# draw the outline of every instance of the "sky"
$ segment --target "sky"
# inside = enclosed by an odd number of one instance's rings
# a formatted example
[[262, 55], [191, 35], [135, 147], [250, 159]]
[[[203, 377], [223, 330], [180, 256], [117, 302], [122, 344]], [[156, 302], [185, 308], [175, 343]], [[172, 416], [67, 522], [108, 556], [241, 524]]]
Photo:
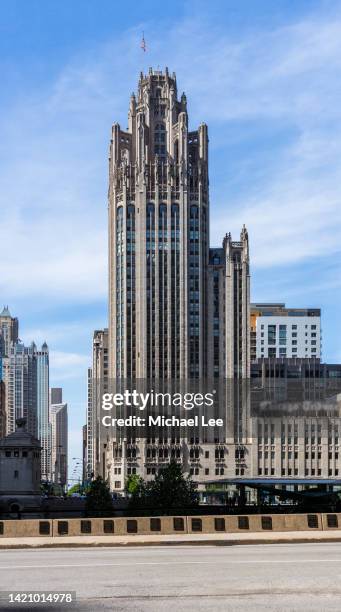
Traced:
[[[139, 72], [166, 66], [177, 74], [179, 94], [186, 91], [191, 130], [203, 122], [209, 124], [211, 245], [220, 246], [224, 234], [229, 231], [237, 238], [243, 223], [247, 224], [251, 243], [252, 301], [279, 301], [293, 307], [322, 307], [323, 360], [340, 363], [341, 232], [341, 1], [269, 0], [141, 1], [128, 4], [110, 0], [2, 0], [0, 16], [0, 259], [0, 306], [8, 303], [11, 313], [20, 320], [20, 336], [25, 343], [47, 341], [50, 349], [51, 386], [62, 386], [69, 406], [70, 457], [81, 457], [81, 427], [85, 423], [87, 367], [91, 364], [92, 331], [107, 326], [107, 225], [108, 149], [111, 125], [116, 121], [126, 128], [129, 96], [137, 87]], [[146, 39], [147, 53], [140, 49], [142, 31]]]

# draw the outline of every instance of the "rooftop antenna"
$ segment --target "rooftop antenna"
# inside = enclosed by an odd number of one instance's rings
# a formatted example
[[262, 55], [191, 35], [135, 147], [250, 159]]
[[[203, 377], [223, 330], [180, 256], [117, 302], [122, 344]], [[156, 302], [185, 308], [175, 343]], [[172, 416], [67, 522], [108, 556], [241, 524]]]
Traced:
[[144, 36], [144, 32], [142, 33], [142, 37], [141, 41], [140, 46], [144, 53], [145, 51], [146, 53], [146, 44]]

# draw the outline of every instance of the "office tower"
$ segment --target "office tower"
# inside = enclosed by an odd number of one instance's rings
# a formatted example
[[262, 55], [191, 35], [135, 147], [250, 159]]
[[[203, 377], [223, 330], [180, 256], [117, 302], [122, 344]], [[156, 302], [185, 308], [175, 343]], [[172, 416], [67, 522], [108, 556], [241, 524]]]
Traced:
[[5, 395], [5, 385], [0, 376], [0, 439], [6, 436], [6, 416]]
[[9, 356], [11, 342], [16, 342], [18, 339], [18, 319], [12, 317], [9, 311], [8, 306], [5, 306], [0, 314], [0, 356], [7, 357]]
[[61, 404], [62, 402], [62, 388], [51, 388], [50, 391], [50, 405], [55, 404]]
[[112, 378], [197, 378], [206, 375], [205, 355], [206, 351], [205, 308], [209, 229], [208, 154], [207, 126], [202, 123], [196, 131], [189, 131], [186, 95], [178, 98], [176, 76], [150, 69], [147, 75], [140, 74], [137, 97], [131, 96], [127, 130], [123, 131], [118, 124], [113, 124], [109, 162], [109, 317], [110, 374]]
[[89, 479], [88, 478], [87, 465], [88, 461], [87, 448], [87, 427], [86, 423], [82, 428], [82, 468], [83, 466], [82, 475], [83, 482], [84, 482]]
[[248, 232], [244, 226], [241, 232], [239, 241], [233, 241], [230, 233], [225, 235], [222, 248], [210, 248], [209, 252], [208, 275], [208, 295], [212, 297], [208, 302], [207, 313], [208, 363], [207, 368], [209, 377], [219, 377], [229, 379], [245, 379], [250, 377], [250, 281]]
[[20, 418], [26, 419], [27, 431], [39, 439], [42, 447], [41, 458], [42, 479], [48, 479], [50, 468], [49, 429], [49, 356], [47, 344], [45, 342], [39, 351], [33, 341], [28, 348], [21, 341], [10, 343], [9, 356], [2, 359], [2, 377], [5, 384], [6, 404], [6, 428], [7, 434], [14, 432], [16, 420]]
[[34, 346], [36, 362], [36, 369], [37, 373], [36, 377], [37, 387], [37, 436], [40, 441], [42, 449], [41, 454], [41, 474], [42, 480], [48, 480], [51, 472], [51, 459], [49, 433], [49, 352], [47, 344], [44, 342], [40, 351]]
[[6, 428], [7, 434], [14, 432], [16, 428], [15, 422], [19, 418], [25, 418], [27, 431], [38, 438], [37, 405], [37, 372], [36, 347], [33, 342], [29, 347], [25, 347], [23, 343], [17, 342], [10, 345], [9, 356], [2, 359], [2, 376], [5, 384], [6, 400], [6, 411], [7, 421]]
[[100, 460], [99, 453], [99, 432], [98, 423], [100, 418], [102, 394], [107, 390], [108, 380], [109, 357], [108, 342], [108, 329], [94, 331], [92, 347], [92, 367], [88, 369], [88, 389], [87, 412], [87, 453], [86, 472], [89, 479], [96, 471], [96, 466]]
[[[202, 124], [193, 132], [189, 127], [186, 95], [178, 97], [176, 75], [150, 69], [147, 75], [140, 74], [137, 96], [131, 95], [127, 130], [122, 130], [118, 124], [113, 124], [109, 157], [109, 373], [110, 379], [205, 379], [213, 377], [238, 380], [249, 376], [250, 358], [250, 324], [249, 301], [250, 288], [248, 235], [244, 226], [239, 241], [235, 241], [227, 234], [220, 249], [209, 249], [208, 133], [206, 124]], [[178, 435], [145, 439], [98, 439], [99, 411], [94, 386], [98, 377], [94, 369], [88, 387], [88, 463], [105, 478], [109, 478], [112, 488], [123, 490], [126, 475], [137, 473], [145, 477], [151, 476], [173, 457], [182, 462], [186, 471], [199, 469], [198, 465], [191, 467], [197, 459], [196, 435], [188, 440], [180, 439]], [[242, 401], [241, 386], [233, 387], [230, 403]], [[211, 468], [201, 465], [198, 478], [212, 475]], [[220, 439], [219, 455], [222, 459], [225, 439]], [[204, 446], [201, 450], [212, 458], [212, 452]], [[235, 423], [235, 414], [231, 411], [231, 419]], [[232, 430], [232, 438], [240, 436]], [[226, 470], [220, 463], [219, 470]]]
[[86, 432], [87, 438], [85, 446], [86, 446], [86, 456], [85, 463], [83, 459], [83, 470], [86, 474], [86, 478], [90, 478], [92, 473], [95, 473], [96, 469], [94, 455], [95, 457], [96, 438], [95, 431], [96, 433], [98, 419], [96, 414], [94, 414], [93, 405], [93, 387], [92, 368], [88, 368], [87, 373], [87, 401], [86, 424]]
[[52, 388], [50, 394], [51, 398], [61, 400], [59, 403], [50, 403], [50, 410], [51, 438], [51, 465], [52, 481], [57, 484], [60, 484], [64, 489], [68, 482], [67, 477], [68, 453], [68, 418], [67, 403], [62, 403], [62, 389], [58, 388], [54, 389]]
[[317, 308], [286, 308], [284, 303], [251, 304], [251, 329], [252, 359], [264, 357], [288, 357], [307, 358], [314, 357], [319, 359], [321, 355], [321, 311]]

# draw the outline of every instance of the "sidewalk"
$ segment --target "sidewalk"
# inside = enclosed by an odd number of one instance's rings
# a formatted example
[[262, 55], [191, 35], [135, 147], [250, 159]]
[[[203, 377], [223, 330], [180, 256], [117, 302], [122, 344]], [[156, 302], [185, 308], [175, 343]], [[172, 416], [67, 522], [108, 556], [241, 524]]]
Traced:
[[178, 545], [206, 545], [223, 546], [247, 544], [264, 544], [324, 542], [341, 542], [341, 530], [319, 531], [309, 531], [276, 532], [230, 533], [164, 535], [82, 536], [46, 537], [0, 538], [0, 549], [7, 549], [69, 547], [106, 547]]

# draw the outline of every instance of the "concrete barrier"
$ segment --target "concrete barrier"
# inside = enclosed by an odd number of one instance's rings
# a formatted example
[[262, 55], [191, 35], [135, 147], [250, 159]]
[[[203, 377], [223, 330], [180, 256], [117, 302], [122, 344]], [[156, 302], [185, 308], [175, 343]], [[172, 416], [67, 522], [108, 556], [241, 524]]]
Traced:
[[322, 529], [321, 519], [319, 514], [305, 515], [307, 514], [278, 514], [270, 515], [266, 514], [262, 515], [252, 515], [228, 516], [228, 531], [235, 532], [243, 532], [248, 531], [253, 532], [272, 531], [276, 532], [293, 531], [305, 531], [311, 528], [318, 529]]
[[221, 515], [139, 517], [115, 517], [101, 518], [6, 520], [0, 521], [0, 537], [28, 537], [47, 536], [60, 537], [90, 535], [96, 536], [111, 535], [118, 535], [122, 536], [135, 534], [142, 535], [208, 534], [217, 533], [270, 532], [332, 530], [341, 529], [341, 513], [328, 513], [322, 514], [313, 513], [309, 514], [285, 514]]
[[12, 520], [6, 520], [0, 521], [0, 537], [10, 538], [15, 537], [28, 537], [49, 536], [53, 536], [53, 531], [52, 520], [44, 519]]
[[159, 534], [164, 535], [180, 533], [188, 533], [188, 521], [187, 517], [176, 517], [163, 516], [159, 517], [134, 517], [74, 519], [53, 519], [53, 535], [56, 537], [90, 535], [130, 535], [134, 534], [147, 535]]

